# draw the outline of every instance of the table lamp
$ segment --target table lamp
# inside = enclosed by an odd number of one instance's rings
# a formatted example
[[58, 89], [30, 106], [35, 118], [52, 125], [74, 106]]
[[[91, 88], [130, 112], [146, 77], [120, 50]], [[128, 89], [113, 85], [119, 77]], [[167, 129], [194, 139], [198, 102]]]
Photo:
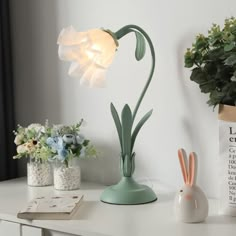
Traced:
[[134, 127], [134, 121], [140, 105], [151, 81], [154, 72], [155, 64], [155, 51], [151, 40], [147, 33], [141, 27], [134, 25], [126, 25], [116, 32], [103, 29], [94, 29], [84, 32], [77, 32], [72, 26], [62, 30], [58, 38], [59, 49], [58, 51], [60, 59], [72, 62], [69, 69], [69, 75], [73, 77], [80, 77], [80, 84], [85, 84], [91, 87], [104, 87], [106, 70], [112, 62], [116, 51], [119, 45], [118, 40], [130, 33], [134, 33], [136, 37], [136, 43], [135, 56], [138, 61], [144, 57], [146, 48], [145, 43], [147, 42], [150, 48], [152, 60], [151, 70], [147, 81], [143, 89], [135, 107], [133, 113], [127, 103], [124, 107], [120, 117], [114, 105], [111, 103], [110, 107], [112, 116], [116, 127], [119, 139], [121, 151], [120, 162], [120, 168], [122, 177], [119, 183], [105, 189], [101, 196], [101, 201], [107, 203], [125, 205], [131, 205], [148, 203], [157, 200], [156, 195], [150, 187], [138, 183], [132, 178], [135, 168], [135, 152], [133, 151], [136, 138], [140, 130], [144, 124], [152, 114], [152, 110], [145, 114], [141, 120]]

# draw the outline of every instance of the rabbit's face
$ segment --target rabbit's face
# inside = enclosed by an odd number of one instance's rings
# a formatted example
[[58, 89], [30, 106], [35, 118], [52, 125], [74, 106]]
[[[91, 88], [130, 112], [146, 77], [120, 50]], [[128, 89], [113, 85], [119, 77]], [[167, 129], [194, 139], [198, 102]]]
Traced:
[[180, 196], [178, 197], [187, 201], [193, 200], [194, 196], [192, 195], [194, 195], [194, 191], [192, 190], [196, 189], [192, 186], [187, 185], [183, 186], [180, 190], [178, 195]]
[[208, 209], [208, 206], [207, 199], [204, 193], [199, 187], [195, 185], [193, 186], [185, 185], [177, 194], [175, 199], [175, 203], [181, 210], [188, 211], [196, 210], [200, 208]]

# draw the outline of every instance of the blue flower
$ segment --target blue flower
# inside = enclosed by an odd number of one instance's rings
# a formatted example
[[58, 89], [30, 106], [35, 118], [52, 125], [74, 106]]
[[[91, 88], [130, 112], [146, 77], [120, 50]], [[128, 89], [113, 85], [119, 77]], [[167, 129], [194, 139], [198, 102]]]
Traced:
[[63, 161], [65, 160], [68, 154], [68, 151], [65, 149], [60, 149], [62, 150], [58, 150], [58, 160]]
[[53, 138], [49, 137], [49, 139], [48, 137], [46, 141], [47, 145], [49, 145], [50, 147], [55, 143]]
[[63, 161], [65, 160], [68, 154], [68, 152], [65, 148], [65, 143], [63, 142], [63, 138], [61, 137], [57, 137], [51, 138], [51, 137], [47, 139], [46, 143], [53, 149], [55, 149], [58, 154], [59, 155], [56, 155], [53, 159], [57, 158], [58, 160]]
[[48, 137], [46, 141], [47, 145], [56, 150], [58, 149], [58, 143], [57, 145], [58, 139], [57, 137], [51, 138], [50, 136], [49, 139]]

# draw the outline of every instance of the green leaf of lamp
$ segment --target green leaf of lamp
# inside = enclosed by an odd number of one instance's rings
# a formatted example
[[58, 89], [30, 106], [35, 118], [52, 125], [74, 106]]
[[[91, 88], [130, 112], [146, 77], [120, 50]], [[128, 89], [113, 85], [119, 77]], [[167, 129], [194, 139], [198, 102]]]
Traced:
[[132, 176], [135, 169], [135, 153], [133, 150], [136, 138], [140, 130], [144, 124], [152, 114], [152, 109], [134, 126], [135, 118], [141, 103], [152, 79], [155, 67], [155, 51], [151, 40], [147, 33], [141, 27], [134, 25], [126, 25], [116, 32], [102, 29], [93, 29], [86, 32], [77, 32], [72, 26], [62, 30], [58, 38], [59, 49], [58, 51], [60, 59], [72, 62], [69, 71], [69, 75], [73, 77], [80, 77], [80, 84], [85, 84], [91, 87], [104, 87], [106, 70], [112, 62], [116, 51], [119, 45], [118, 40], [130, 33], [134, 33], [136, 37], [136, 43], [135, 56], [138, 61], [144, 57], [145, 53], [145, 42], [147, 42], [150, 48], [152, 60], [151, 70], [147, 81], [138, 100], [133, 112], [127, 103], [124, 107], [120, 118], [115, 107], [112, 103], [110, 107], [112, 116], [114, 120], [118, 135], [121, 149], [120, 166], [122, 178], [118, 184], [109, 187], [105, 189], [101, 196], [101, 201], [107, 203], [113, 204], [130, 205], [149, 203], [158, 199], [152, 189], [145, 185], [141, 185], [134, 180]]

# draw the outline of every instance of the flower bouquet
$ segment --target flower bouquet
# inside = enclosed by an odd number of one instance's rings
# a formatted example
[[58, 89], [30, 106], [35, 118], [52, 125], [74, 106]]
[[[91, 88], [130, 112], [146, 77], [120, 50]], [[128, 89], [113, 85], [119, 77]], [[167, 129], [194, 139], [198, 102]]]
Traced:
[[23, 127], [19, 125], [18, 126], [16, 131], [13, 131], [15, 135], [15, 139], [14, 141], [17, 146], [17, 155], [12, 158], [19, 159], [24, 157], [28, 157], [27, 170], [27, 179], [28, 185], [33, 186], [43, 186], [52, 185], [53, 181], [53, 178], [51, 166], [48, 162], [49, 158], [52, 154], [51, 150], [46, 143], [46, 141], [50, 134], [50, 129], [46, 120], [45, 125], [37, 124], [32, 124], [27, 127]]
[[94, 157], [96, 156], [96, 151], [92, 145], [91, 145], [89, 140], [84, 137], [80, 132], [80, 127], [83, 121], [82, 119], [79, 123], [71, 126], [59, 125], [54, 125], [51, 130], [51, 137], [48, 137], [46, 142], [51, 149], [51, 151], [53, 154], [52, 159], [57, 161], [54, 170], [54, 185], [55, 189], [60, 190], [72, 190], [80, 188], [80, 178], [81, 180], [80, 168], [77, 161], [79, 158]]

